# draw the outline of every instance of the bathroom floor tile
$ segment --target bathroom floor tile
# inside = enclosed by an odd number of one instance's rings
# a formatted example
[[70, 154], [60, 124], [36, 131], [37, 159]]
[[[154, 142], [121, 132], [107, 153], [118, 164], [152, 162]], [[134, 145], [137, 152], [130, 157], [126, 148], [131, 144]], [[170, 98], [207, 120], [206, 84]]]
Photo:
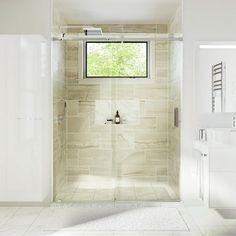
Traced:
[[60, 232], [56, 231], [50, 231], [44, 230], [40, 231], [36, 230], [30, 230], [32, 231], [28, 231], [23, 235], [26, 236], [55, 236], [59, 235], [58, 233]]
[[223, 218], [220, 217], [213, 209], [209, 209], [205, 207], [188, 207], [188, 212], [191, 216], [195, 224], [202, 226], [202, 227], [206, 226], [210, 227], [209, 226], [215, 227], [224, 226], [224, 223]]
[[[54, 203], [49, 207], [19, 207], [13, 208], [9, 207], [0, 208], [0, 218], [3, 220], [0, 225], [0, 236], [75, 236], [119, 236], [117, 235], [142, 236], [236, 236], [236, 221], [224, 219], [215, 211], [202, 206], [194, 206], [185, 205], [179, 202], [139, 202], [135, 201], [127, 202], [117, 202], [108, 202], [66, 203]], [[143, 226], [135, 222], [135, 226], [132, 225], [133, 220], [131, 216], [134, 212], [134, 218], [139, 217], [139, 213], [143, 217], [147, 217], [149, 210], [156, 208], [156, 210], [150, 214], [158, 214], [155, 219], [150, 227], [160, 227], [160, 230], [154, 230], [126, 231], [117, 226], [118, 222], [127, 222], [130, 226], [121, 223], [123, 228], [132, 227], [141, 229]], [[176, 224], [175, 217], [180, 218], [183, 225], [187, 226], [186, 230], [180, 230], [180, 224]], [[177, 209], [179, 213], [171, 218], [169, 218], [173, 212], [170, 208]], [[101, 227], [100, 231], [90, 230], [97, 225]], [[82, 228], [87, 225], [92, 227], [85, 231]], [[162, 210], [167, 211], [167, 214], [159, 214]], [[167, 223], [166, 217], [171, 220], [172, 223]], [[120, 230], [111, 230], [113, 223], [115, 228]], [[142, 223], [148, 219], [140, 218]], [[173, 230], [173, 223], [177, 228]], [[150, 224], [151, 219], [145, 223]], [[146, 209], [147, 213], [142, 213]], [[126, 216], [127, 220], [123, 221]], [[166, 228], [163, 232], [162, 228]]]
[[190, 232], [192, 231], [188, 232], [174, 232], [173, 231], [172, 236], [203, 236], [203, 234], [199, 231]]
[[24, 236], [24, 235], [26, 231], [26, 229], [22, 229], [10, 228], [11, 229], [6, 229], [2, 231], [0, 231], [0, 236]]
[[221, 227], [214, 226], [216, 227], [202, 227], [201, 230], [203, 235], [206, 236], [229, 236], [236, 235], [232, 233], [234, 232], [230, 232], [226, 227], [220, 226]]
[[168, 232], [154, 231], [144, 231], [142, 234], [142, 236], [172, 236], [172, 232]]
[[10, 228], [20, 227], [24, 227], [29, 225], [33, 223], [36, 219], [40, 213], [43, 209], [42, 207], [22, 207], [18, 208], [14, 215], [6, 222], [4, 226]]
[[19, 209], [16, 207], [10, 207], [12, 208], [6, 207], [0, 207], [0, 226], [4, 225], [16, 212]]
[[143, 236], [143, 233], [142, 232], [138, 232], [137, 230], [137, 232], [131, 231], [124, 231], [122, 232], [116, 232], [115, 231], [114, 236]]

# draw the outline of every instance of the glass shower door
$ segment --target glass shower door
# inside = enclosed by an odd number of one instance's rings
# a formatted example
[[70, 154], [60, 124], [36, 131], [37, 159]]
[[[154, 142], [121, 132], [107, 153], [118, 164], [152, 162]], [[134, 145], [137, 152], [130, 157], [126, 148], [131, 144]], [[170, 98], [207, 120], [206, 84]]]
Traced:
[[[156, 49], [150, 48], [148, 52], [152, 51], [155, 55], [149, 55], [149, 66], [153, 67], [153, 74], [149, 74], [150, 78], [116, 78], [110, 77], [82, 78], [79, 58], [84, 47], [84, 41], [66, 41], [66, 58], [65, 62], [67, 87], [66, 92], [66, 158], [62, 163], [66, 162], [66, 166], [62, 164], [64, 176], [59, 178], [59, 182], [63, 179], [63, 184], [58, 195], [58, 200], [76, 202], [87, 201], [148, 201], [166, 201], [178, 199], [174, 192], [178, 192], [179, 160], [179, 127], [173, 127], [173, 112], [176, 107], [180, 109], [180, 88], [181, 68], [180, 61], [182, 57], [181, 50], [175, 43], [172, 45], [167, 41], [154, 40], [149, 44]], [[121, 124], [114, 124], [114, 118], [117, 110], [120, 113]], [[111, 65], [113, 58], [104, 57], [107, 61], [101, 65]], [[105, 73], [112, 74], [114, 68], [110, 67]], [[97, 68], [93, 65], [92, 69]]]
[[116, 201], [171, 201], [179, 199], [180, 134], [179, 120], [177, 121], [178, 125], [175, 126], [174, 121], [175, 111], [177, 107], [180, 112], [180, 106], [182, 58], [182, 42], [176, 41], [172, 41], [166, 40], [154, 40], [149, 42], [155, 55], [149, 55], [149, 62], [155, 69], [154, 74], [149, 74], [151, 78], [143, 78], [141, 82], [138, 79], [116, 80], [111, 84], [113, 94], [112, 113], [114, 116], [117, 109], [121, 117], [121, 124], [114, 124], [112, 128], [113, 146], [113, 168], [115, 183], [115, 192], [114, 196]]

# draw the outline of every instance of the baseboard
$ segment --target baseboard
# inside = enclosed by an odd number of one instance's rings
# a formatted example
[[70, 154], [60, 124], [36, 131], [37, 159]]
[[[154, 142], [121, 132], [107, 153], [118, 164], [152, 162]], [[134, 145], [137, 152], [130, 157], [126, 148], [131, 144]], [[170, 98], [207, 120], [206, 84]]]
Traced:
[[47, 196], [43, 201], [39, 202], [35, 201], [36, 202], [32, 201], [34, 202], [28, 201], [0, 201], [0, 207], [38, 207], [36, 206], [41, 207], [50, 206], [51, 202], [52, 203], [50, 199], [50, 196]]

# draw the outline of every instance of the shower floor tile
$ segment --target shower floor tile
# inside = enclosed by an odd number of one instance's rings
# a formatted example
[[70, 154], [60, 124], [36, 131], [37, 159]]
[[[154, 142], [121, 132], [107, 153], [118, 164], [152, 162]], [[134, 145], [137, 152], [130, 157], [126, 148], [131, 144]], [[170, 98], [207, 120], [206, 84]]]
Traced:
[[102, 190], [96, 190], [94, 196], [94, 201], [113, 201], [114, 199], [114, 190], [106, 189]]
[[143, 187], [139, 188], [137, 187], [135, 188], [136, 198], [138, 200], [142, 200], [140, 201], [144, 200], [144, 201], [146, 200], [153, 201], [157, 200], [156, 196], [153, 189], [150, 187], [145, 188]]
[[135, 192], [135, 188], [133, 187], [119, 187], [117, 188], [116, 189], [116, 194], [115, 196], [116, 200], [121, 201], [134, 201], [136, 198]]
[[[86, 188], [84, 183], [80, 185], [81, 187], [73, 188], [73, 190], [69, 189], [65, 186], [63, 186], [62, 191], [57, 194], [55, 198], [55, 202], [84, 202], [115, 201], [113, 200], [120, 201], [172, 201], [177, 199], [176, 195], [169, 185], [167, 183], [153, 184], [149, 184], [145, 186], [139, 183], [133, 183], [123, 185], [118, 185], [117, 188], [114, 188], [114, 185], [107, 188], [102, 188], [100, 184], [96, 189], [93, 185], [92, 188], [87, 184]], [[70, 183], [69, 186], [75, 186]]]

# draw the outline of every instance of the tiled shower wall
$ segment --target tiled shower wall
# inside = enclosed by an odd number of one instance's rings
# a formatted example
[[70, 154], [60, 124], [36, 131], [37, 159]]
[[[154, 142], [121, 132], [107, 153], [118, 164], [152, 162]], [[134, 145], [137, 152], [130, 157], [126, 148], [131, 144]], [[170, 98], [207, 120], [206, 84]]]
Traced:
[[59, 41], [53, 41], [52, 60], [53, 64], [52, 69], [53, 67], [53, 177], [54, 181], [53, 183], [54, 195], [56, 195], [61, 187], [65, 181], [66, 177], [66, 168], [65, 170], [66, 162], [66, 112], [65, 108], [66, 96], [66, 90], [65, 67], [65, 42]]
[[[169, 49], [168, 42], [158, 41], [155, 44], [155, 76], [153, 83], [137, 83], [133, 81], [122, 82], [117, 80], [103, 81], [97, 83], [90, 80], [89, 82], [83, 81], [80, 77], [79, 64], [81, 59], [79, 56], [80, 47], [79, 42], [73, 41], [66, 41], [66, 69], [67, 91], [67, 114], [66, 118], [67, 124], [66, 134], [67, 140], [67, 156], [66, 171], [67, 181], [79, 184], [80, 180], [88, 180], [92, 177], [109, 181], [113, 177], [119, 177], [120, 182], [136, 179], [146, 182], [150, 180], [159, 181], [168, 181], [168, 134], [169, 82], [168, 75]], [[167, 25], [98, 25], [103, 28], [103, 32], [136, 32], [167, 33]], [[104, 125], [105, 117], [110, 118], [111, 112], [114, 117], [116, 108], [120, 110], [121, 118], [126, 118], [126, 124], [114, 125]], [[136, 104], [135, 117], [131, 117], [128, 111], [134, 108], [134, 104]], [[111, 111], [106, 114], [101, 114], [109, 106], [111, 106]], [[104, 116], [104, 122], [99, 122], [98, 116]], [[94, 184], [98, 185], [99, 181]]]

